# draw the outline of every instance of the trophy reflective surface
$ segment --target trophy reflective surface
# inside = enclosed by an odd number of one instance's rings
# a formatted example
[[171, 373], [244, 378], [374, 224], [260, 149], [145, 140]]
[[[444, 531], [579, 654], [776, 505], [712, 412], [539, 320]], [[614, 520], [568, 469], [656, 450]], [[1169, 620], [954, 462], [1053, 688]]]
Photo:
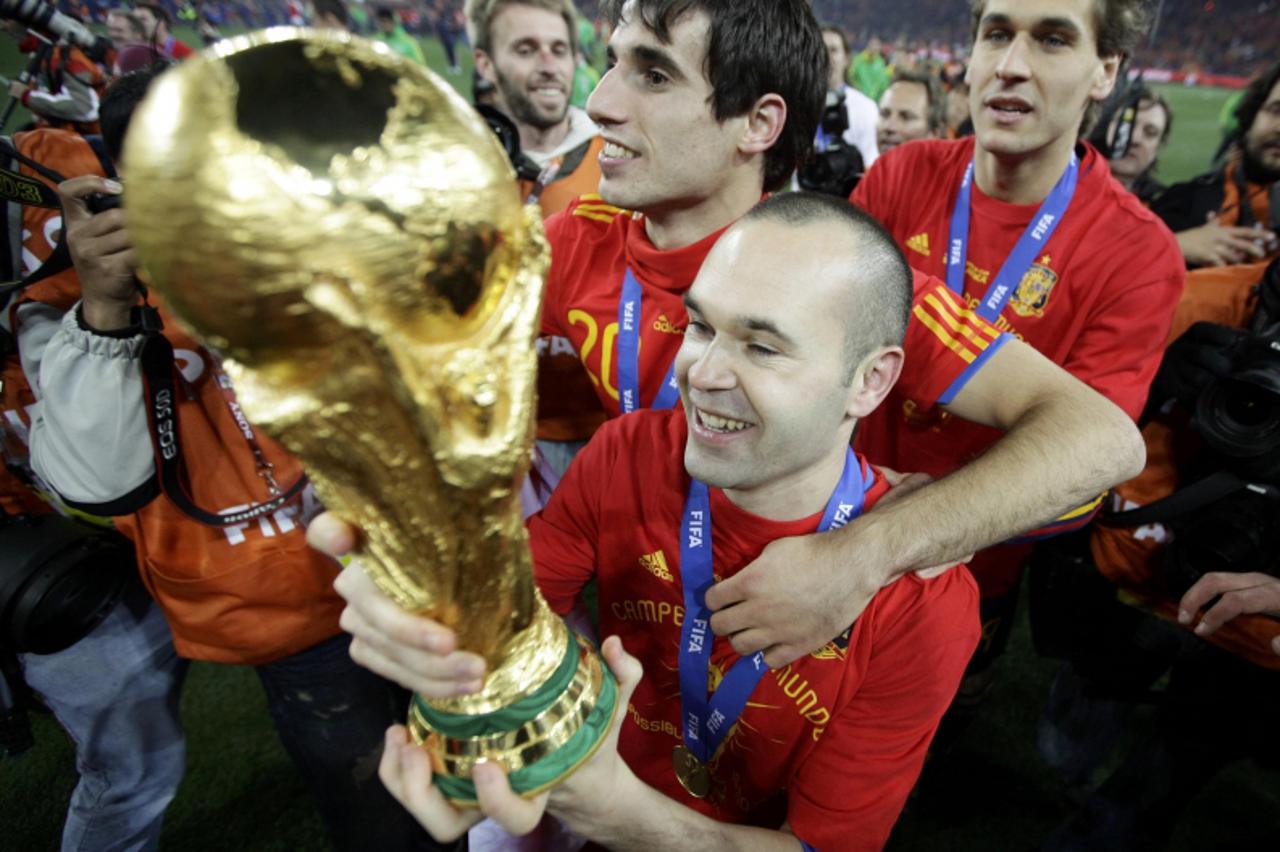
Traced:
[[514, 790], [528, 795], [551, 786], [589, 758], [606, 734], [616, 705], [616, 684], [596, 652], [550, 611], [535, 587], [518, 498], [532, 443], [536, 337], [548, 252], [537, 208], [521, 205], [512, 170], [488, 128], [453, 90], [429, 71], [377, 44], [347, 35], [275, 28], [224, 42], [159, 77], [131, 122], [124, 150], [127, 223], [147, 276], [176, 317], [223, 356], [246, 415], [301, 458], [325, 506], [364, 531], [356, 556], [381, 589], [406, 608], [456, 630], [460, 647], [484, 655], [489, 671], [480, 693], [442, 700], [414, 698], [408, 719], [412, 737], [430, 751], [439, 787], [455, 803], [475, 802], [470, 770], [481, 759], [504, 763]]

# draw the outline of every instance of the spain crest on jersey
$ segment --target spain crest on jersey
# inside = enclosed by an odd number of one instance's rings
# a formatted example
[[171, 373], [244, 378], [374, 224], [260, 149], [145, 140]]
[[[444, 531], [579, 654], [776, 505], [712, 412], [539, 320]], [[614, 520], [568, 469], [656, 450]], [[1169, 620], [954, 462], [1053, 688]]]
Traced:
[[842, 661], [846, 659], [852, 628], [848, 628], [842, 635], [831, 641], [824, 647], [811, 653], [812, 657], [819, 660], [837, 660]]
[[1046, 254], [1040, 261], [1032, 266], [1024, 276], [1009, 302], [1010, 308], [1018, 315], [1024, 317], [1041, 317], [1051, 293], [1058, 281], [1058, 276], [1049, 267], [1050, 257]]

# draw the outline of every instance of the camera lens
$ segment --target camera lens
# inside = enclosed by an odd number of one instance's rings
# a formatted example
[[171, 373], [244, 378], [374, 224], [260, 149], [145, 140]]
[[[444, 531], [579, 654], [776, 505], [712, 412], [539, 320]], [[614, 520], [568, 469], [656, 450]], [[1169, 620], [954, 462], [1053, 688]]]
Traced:
[[1199, 431], [1211, 448], [1228, 459], [1242, 460], [1237, 472], [1249, 479], [1260, 477], [1271, 479], [1280, 473], [1280, 370], [1269, 364], [1245, 369], [1232, 376], [1216, 381], [1205, 391], [1197, 402], [1196, 414]]

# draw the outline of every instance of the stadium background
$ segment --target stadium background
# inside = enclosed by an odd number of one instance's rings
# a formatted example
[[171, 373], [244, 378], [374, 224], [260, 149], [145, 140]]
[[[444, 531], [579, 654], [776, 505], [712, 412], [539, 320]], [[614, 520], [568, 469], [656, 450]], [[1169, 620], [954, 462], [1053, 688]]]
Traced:
[[[182, 713], [188, 737], [188, 770], [180, 791], [167, 812], [162, 848], [180, 850], [325, 850], [323, 831], [301, 782], [275, 736], [257, 679], [250, 668], [194, 663], [183, 692]], [[1032, 849], [1074, 809], [1064, 790], [1034, 752], [1034, 727], [1057, 664], [1037, 657], [1031, 646], [1024, 605], [987, 713], [969, 729], [946, 764], [912, 800], [894, 832], [890, 851]], [[55, 850], [67, 802], [76, 780], [73, 747], [51, 717], [34, 717], [36, 747], [18, 759], [0, 758], [0, 850]], [[1170, 848], [1179, 852], [1273, 848], [1280, 833], [1280, 778], [1275, 769], [1241, 762], [1220, 775], [1185, 813]], [[1155, 86], [1170, 100], [1176, 115], [1172, 137], [1160, 160], [1159, 176], [1168, 184], [1204, 172], [1219, 138], [1218, 115], [1230, 89], [1167, 84]], [[1175, 45], [1161, 53], [1161, 67], [1197, 71], [1213, 58], [1252, 52], [1228, 41], [1218, 46], [1208, 39], [1199, 12], [1214, 5], [1178, 0], [1166, 4], [1163, 28]], [[1235, 0], [1229, 3], [1269, 32], [1261, 40], [1274, 60], [1280, 5], [1270, 0]], [[459, 43], [463, 74], [445, 75], [445, 53], [436, 38], [421, 39], [430, 66], [469, 98], [471, 75], [470, 53]], [[10, 38], [0, 36], [0, 73], [13, 78], [24, 65]], [[815, 0], [821, 18], [825, 6], [837, 16], [869, 5], [868, 0]], [[938, 7], [940, 3], [908, 0], [896, 4], [901, 21], [915, 20], [914, 7]], [[933, 43], [968, 37], [951, 21]], [[174, 32], [193, 47], [201, 43], [194, 30], [179, 25]], [[28, 119], [20, 109], [5, 131], [10, 132]], [[907, 30], [887, 27], [879, 34], [891, 40]], [[1223, 72], [1244, 70], [1232, 58]], [[850, 26], [855, 44], [867, 33]], [[951, 10], [968, 4], [949, 0]]]

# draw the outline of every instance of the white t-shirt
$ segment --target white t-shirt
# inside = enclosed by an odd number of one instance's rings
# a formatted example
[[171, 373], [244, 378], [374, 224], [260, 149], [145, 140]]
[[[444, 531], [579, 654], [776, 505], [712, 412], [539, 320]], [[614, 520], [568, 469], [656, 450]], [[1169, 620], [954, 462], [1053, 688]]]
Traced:
[[869, 169], [878, 156], [876, 133], [879, 116], [879, 110], [875, 102], [861, 92], [848, 85], [844, 85], [844, 94], [849, 126], [843, 136], [845, 142], [857, 148], [862, 156], [865, 168]]

